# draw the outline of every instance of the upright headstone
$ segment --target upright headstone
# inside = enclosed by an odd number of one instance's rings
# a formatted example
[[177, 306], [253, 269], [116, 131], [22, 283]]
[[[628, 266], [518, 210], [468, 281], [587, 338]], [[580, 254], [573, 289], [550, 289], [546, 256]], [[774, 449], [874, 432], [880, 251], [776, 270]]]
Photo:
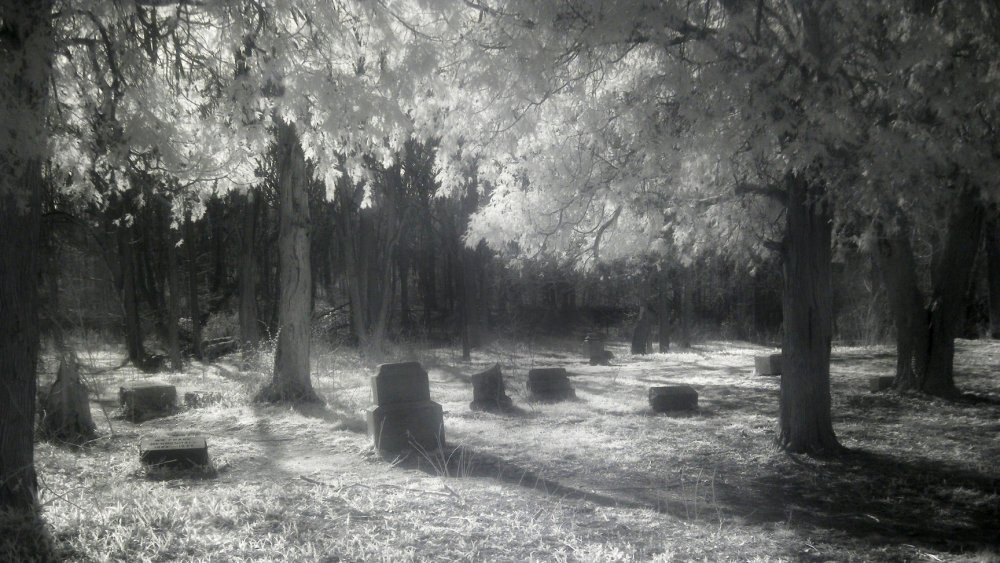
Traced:
[[592, 334], [587, 334], [584, 340], [584, 352], [589, 361], [590, 365], [609, 365], [612, 354], [604, 348], [605, 342], [603, 336]]
[[869, 390], [873, 393], [893, 388], [895, 381], [894, 376], [877, 376], [869, 378]]
[[496, 364], [489, 369], [483, 372], [472, 375], [471, 379], [473, 386], [473, 400], [470, 404], [470, 410], [495, 412], [509, 410], [513, 405], [511, 398], [506, 394], [500, 365]]
[[576, 396], [564, 368], [537, 368], [529, 371], [527, 385], [531, 397], [537, 400], [548, 401], [559, 401], [572, 398]]
[[131, 381], [120, 386], [119, 395], [120, 404], [126, 419], [134, 422], [138, 422], [162, 416], [167, 416], [175, 412], [177, 395], [175, 386], [152, 381]]
[[208, 466], [209, 462], [206, 437], [198, 435], [177, 436], [173, 435], [148, 435], [140, 438], [139, 448], [141, 464], [151, 467], [164, 467], [174, 469], [185, 469]]
[[377, 374], [371, 377], [371, 383], [374, 406], [367, 411], [368, 432], [380, 454], [385, 455], [398, 453], [410, 449], [433, 451], [442, 447], [445, 443], [443, 423], [443, 411], [441, 405], [430, 400], [429, 381], [427, 373], [417, 361], [380, 365]]
[[757, 375], [768, 376], [777, 376], [782, 374], [782, 356], [779, 352], [778, 354], [773, 354], [755, 357], [755, 372]]
[[698, 395], [697, 391], [693, 387], [686, 385], [672, 385], [670, 386], [658, 386], [649, 388], [649, 402], [652, 409], [656, 412], [666, 412], [687, 411], [697, 409]]

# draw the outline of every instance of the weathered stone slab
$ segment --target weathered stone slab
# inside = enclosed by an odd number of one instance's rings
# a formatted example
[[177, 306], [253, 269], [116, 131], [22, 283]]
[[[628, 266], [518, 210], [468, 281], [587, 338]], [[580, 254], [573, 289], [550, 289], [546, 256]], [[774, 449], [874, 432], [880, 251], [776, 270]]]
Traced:
[[499, 365], [495, 364], [488, 370], [471, 376], [473, 388], [473, 400], [470, 404], [470, 409], [474, 411], [482, 411], [497, 412], [511, 409], [513, 405], [511, 398], [506, 395], [502, 373]]
[[757, 375], [768, 376], [777, 376], [782, 374], [782, 356], [779, 352], [778, 354], [773, 354], [755, 357], [755, 372]]
[[532, 397], [539, 400], [557, 401], [572, 398], [576, 396], [564, 368], [537, 368], [529, 371], [528, 375], [527, 386]]
[[670, 386], [658, 386], [649, 388], [649, 402], [652, 409], [656, 412], [666, 412], [687, 411], [697, 409], [698, 395], [697, 391], [693, 387], [686, 385], [672, 385]]
[[419, 362], [407, 362], [381, 365], [377, 374], [371, 378], [373, 400], [376, 405], [367, 411], [368, 432], [381, 455], [394, 454], [410, 449], [429, 451], [437, 450], [444, 445], [443, 411], [440, 405], [430, 400], [428, 375]]
[[140, 438], [139, 449], [141, 463], [147, 466], [164, 467], [175, 469], [186, 469], [209, 465], [207, 442], [204, 436], [173, 436], [151, 435]]
[[374, 442], [376, 448], [381, 454], [395, 453], [410, 449], [429, 451], [439, 450], [445, 443], [445, 437], [443, 423], [443, 411], [441, 405], [432, 401], [423, 401], [410, 403], [382, 405], [371, 408], [366, 413], [368, 432]]
[[894, 376], [877, 376], [869, 378], [869, 390], [874, 393], [893, 388], [895, 380]]
[[406, 362], [402, 363], [383, 364], [379, 366], [377, 375], [371, 377], [371, 382], [373, 402], [380, 406], [402, 403], [424, 401], [430, 401], [429, 382], [428, 375], [419, 362]]
[[184, 393], [184, 403], [189, 408], [200, 408], [221, 402], [223, 396], [220, 392], [200, 391], [193, 391]]
[[152, 381], [134, 381], [125, 383], [120, 387], [119, 394], [120, 403], [125, 418], [133, 422], [138, 422], [162, 416], [167, 416], [175, 412], [177, 395], [175, 386]]
[[608, 365], [612, 357], [612, 353], [604, 349], [605, 341], [603, 337], [599, 335], [588, 334], [584, 340], [584, 352], [589, 361], [590, 365]]

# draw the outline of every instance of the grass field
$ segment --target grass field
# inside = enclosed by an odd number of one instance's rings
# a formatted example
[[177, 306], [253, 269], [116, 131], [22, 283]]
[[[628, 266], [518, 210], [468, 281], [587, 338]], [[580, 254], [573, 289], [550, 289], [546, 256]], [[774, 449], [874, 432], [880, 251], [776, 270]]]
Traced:
[[[867, 377], [890, 374], [895, 360], [889, 348], [835, 348], [832, 365], [834, 416], [838, 436], [853, 453], [829, 462], [779, 453], [773, 448], [779, 379], [752, 375], [753, 357], [765, 349], [744, 343], [709, 342], [684, 352], [632, 357], [623, 344], [612, 344], [615, 366], [587, 366], [575, 342], [493, 343], [464, 364], [454, 349], [399, 348], [387, 360], [418, 359], [430, 371], [432, 398], [443, 405], [448, 446], [443, 455], [390, 464], [375, 456], [362, 419], [370, 400], [368, 378], [375, 370], [342, 350], [314, 351], [314, 384], [327, 404], [303, 408], [251, 405], [248, 397], [267, 379], [266, 353], [246, 372], [232, 362], [190, 365], [184, 373], [156, 375], [155, 379], [177, 385], [180, 394], [195, 389], [222, 392], [222, 403], [135, 425], [115, 417], [117, 386], [123, 381], [148, 377], [123, 367], [89, 377], [101, 438], [79, 450], [42, 442], [36, 452], [41, 486], [42, 522], [4, 523], [9, 532], [0, 536], [0, 559], [32, 556], [91, 561], [1000, 561], [1000, 343], [960, 341], [956, 373], [967, 400], [956, 402], [867, 390]], [[207, 434], [215, 473], [148, 476], [138, 462], [137, 441], [142, 434], [169, 431]], [[499, 362], [518, 411], [504, 416], [469, 411], [471, 374]], [[554, 405], [529, 403], [524, 386], [528, 368], [566, 366], [579, 399]], [[689, 416], [655, 415], [645, 399], [649, 385], [687, 383], [698, 389], [700, 409]], [[84, 354], [81, 359], [93, 367], [116, 366], [121, 357], [111, 351]]]

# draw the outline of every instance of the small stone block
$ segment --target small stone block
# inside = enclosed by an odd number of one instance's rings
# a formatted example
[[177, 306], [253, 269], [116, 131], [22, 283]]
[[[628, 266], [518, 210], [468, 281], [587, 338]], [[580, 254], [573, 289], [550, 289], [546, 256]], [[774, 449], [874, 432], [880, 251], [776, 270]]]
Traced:
[[378, 374], [371, 377], [371, 382], [373, 402], [379, 406], [411, 402], [430, 401], [430, 396], [428, 375], [419, 362], [403, 362], [405, 363], [380, 364]]
[[144, 436], [139, 440], [140, 462], [148, 466], [167, 467], [175, 469], [185, 469], [208, 465], [209, 461], [206, 440], [203, 436]]
[[172, 414], [175, 410], [177, 395], [175, 386], [154, 382], [128, 382], [121, 386], [119, 392], [119, 399], [125, 418], [133, 422], [138, 422], [149, 419]]
[[656, 412], [668, 412], [694, 410], [697, 409], [698, 395], [697, 391], [692, 387], [685, 385], [675, 385], [671, 386], [665, 386], [651, 387], [649, 390], [649, 402], [652, 409]]
[[873, 393], [893, 388], [895, 380], [894, 376], [878, 376], [869, 378], [869, 390]]
[[576, 396], [564, 368], [538, 368], [529, 370], [527, 384], [528, 390], [534, 398], [544, 400], [563, 400]]
[[382, 454], [401, 452], [411, 448], [427, 451], [439, 450], [445, 443], [443, 420], [443, 411], [440, 404], [430, 401], [412, 403], [383, 405], [370, 408], [366, 413], [368, 433], [373, 439], [376, 449]]
[[781, 353], [755, 357], [755, 372], [757, 375], [776, 376], [781, 375], [781, 363], [782, 357]]
[[218, 403], [222, 401], [222, 394], [217, 392], [199, 391], [193, 391], [184, 393], [184, 403], [189, 408], [199, 408]]
[[511, 408], [513, 404], [511, 398], [506, 395], [502, 374], [499, 365], [495, 365], [486, 371], [472, 375], [471, 379], [473, 386], [473, 400], [470, 404], [470, 409], [474, 411], [503, 411]]

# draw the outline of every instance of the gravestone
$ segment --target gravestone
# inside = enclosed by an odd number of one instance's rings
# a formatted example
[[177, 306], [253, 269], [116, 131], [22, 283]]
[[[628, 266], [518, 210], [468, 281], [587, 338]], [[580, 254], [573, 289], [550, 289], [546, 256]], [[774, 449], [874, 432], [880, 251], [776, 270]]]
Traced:
[[529, 391], [533, 399], [545, 401], [558, 401], [575, 398], [575, 391], [572, 387], [564, 368], [537, 368], [529, 371], [527, 385]]
[[869, 378], [869, 390], [873, 393], [893, 388], [895, 380], [895, 376], [877, 376]]
[[588, 358], [590, 365], [608, 365], [612, 357], [612, 353], [604, 349], [605, 342], [603, 337], [599, 335], [587, 334], [584, 340], [584, 355]]
[[693, 387], [686, 385], [671, 385], [669, 386], [658, 386], [649, 388], [649, 402], [653, 411], [662, 413], [665, 412], [688, 411], [697, 409], [698, 395], [697, 391]]
[[135, 422], [139, 422], [162, 416], [167, 416], [175, 412], [177, 395], [175, 386], [151, 381], [131, 381], [120, 386], [119, 395], [120, 404], [126, 419]]
[[200, 408], [221, 402], [223, 395], [218, 392], [202, 391], [198, 390], [196, 391], [186, 392], [184, 395], [184, 404], [189, 408]]
[[473, 400], [470, 404], [470, 409], [474, 411], [484, 411], [493, 412], [509, 410], [513, 405], [511, 398], [506, 393], [500, 366], [497, 364], [483, 372], [472, 375], [471, 379], [473, 386]]
[[443, 411], [441, 405], [430, 400], [428, 375], [419, 362], [380, 364], [377, 374], [371, 377], [371, 383], [374, 406], [367, 411], [367, 428], [380, 455], [394, 454], [410, 449], [429, 451], [437, 450], [445, 444], [443, 421]]
[[207, 442], [204, 436], [192, 435], [183, 436], [165, 435], [149, 435], [141, 437], [139, 443], [140, 461], [143, 465], [154, 467], [162, 467], [174, 469], [187, 469], [209, 465]]
[[778, 354], [773, 354], [755, 357], [755, 372], [757, 375], [768, 376], [779, 376], [782, 372], [782, 356], [779, 352]]

